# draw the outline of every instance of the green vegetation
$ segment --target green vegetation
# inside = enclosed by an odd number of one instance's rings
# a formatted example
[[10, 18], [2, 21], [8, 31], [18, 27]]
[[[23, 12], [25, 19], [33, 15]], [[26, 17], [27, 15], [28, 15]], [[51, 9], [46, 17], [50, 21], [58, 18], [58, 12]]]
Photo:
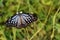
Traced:
[[25, 28], [18, 29], [14, 27], [10, 28], [5, 26], [6, 25], [2, 25], [0, 24], [0, 36], [0, 40], [60, 40], [60, 0], [0, 0], [0, 22], [1, 23], [2, 22], [4, 22], [15, 13], [18, 11], [24, 10], [23, 11], [31, 13], [32, 12], [37, 14], [38, 18], [38, 20], [27, 27]]

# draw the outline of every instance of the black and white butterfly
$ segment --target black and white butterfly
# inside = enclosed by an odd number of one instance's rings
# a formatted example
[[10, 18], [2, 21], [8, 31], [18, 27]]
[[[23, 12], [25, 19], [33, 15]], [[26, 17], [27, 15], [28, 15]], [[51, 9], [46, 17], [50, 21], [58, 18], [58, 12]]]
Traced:
[[14, 15], [6, 21], [6, 25], [9, 26], [14, 27], [21, 28], [25, 27], [31, 23], [37, 20], [37, 18], [36, 14], [25, 13], [23, 12], [24, 13], [19, 12], [21, 13], [16, 12], [18, 13]]

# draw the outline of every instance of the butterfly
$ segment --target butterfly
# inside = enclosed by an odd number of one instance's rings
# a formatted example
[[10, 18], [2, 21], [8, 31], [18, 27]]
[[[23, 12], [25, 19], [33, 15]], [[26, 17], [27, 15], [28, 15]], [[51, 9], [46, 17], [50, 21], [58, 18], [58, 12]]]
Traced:
[[23, 13], [19, 12], [21, 13], [17, 12], [17, 14], [15, 14], [11, 17], [8, 19], [7, 18], [6, 25], [8, 26], [20, 28], [23, 28], [27, 26], [33, 22], [37, 20], [37, 15], [35, 14], [26, 13], [22, 12]]

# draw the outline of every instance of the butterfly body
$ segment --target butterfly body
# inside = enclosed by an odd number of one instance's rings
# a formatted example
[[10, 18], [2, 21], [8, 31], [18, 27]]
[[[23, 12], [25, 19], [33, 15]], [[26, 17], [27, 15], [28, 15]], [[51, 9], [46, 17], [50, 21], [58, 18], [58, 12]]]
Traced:
[[36, 19], [35, 15], [27, 13], [19, 13], [14, 15], [6, 21], [6, 25], [8, 26], [20, 28], [23, 27], [25, 27], [31, 23], [37, 20], [37, 17]]

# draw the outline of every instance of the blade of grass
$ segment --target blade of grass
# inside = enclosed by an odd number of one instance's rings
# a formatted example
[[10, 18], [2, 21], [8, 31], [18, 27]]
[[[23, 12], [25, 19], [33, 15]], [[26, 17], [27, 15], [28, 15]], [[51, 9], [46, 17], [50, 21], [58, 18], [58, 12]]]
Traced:
[[43, 22], [42, 28], [37, 30], [37, 32], [29, 39], [31, 40], [42, 30], [45, 25], [50, 14], [52, 8], [50, 6], [49, 12], [48, 10], [48, 14], [46, 18], [44, 24]]
[[12, 28], [13, 36], [13, 40], [16, 40], [16, 28], [14, 27]]
[[20, 0], [17, 0], [18, 3], [17, 8], [17, 12], [19, 9], [20, 5], [21, 1], [22, 0], [18, 1]]
[[54, 27], [55, 29], [55, 24], [56, 16], [59, 10], [60, 10], [60, 6], [54, 15], [53, 18], [53, 31], [51, 36], [51, 40], [54, 38], [54, 32], [55, 34], [54, 30], [55, 31]]
[[0, 37], [0, 39], [5, 40], [7, 40], [4, 34], [4, 30], [2, 30], [4, 29], [0, 30], [0, 35], [2, 35], [2, 37]]

